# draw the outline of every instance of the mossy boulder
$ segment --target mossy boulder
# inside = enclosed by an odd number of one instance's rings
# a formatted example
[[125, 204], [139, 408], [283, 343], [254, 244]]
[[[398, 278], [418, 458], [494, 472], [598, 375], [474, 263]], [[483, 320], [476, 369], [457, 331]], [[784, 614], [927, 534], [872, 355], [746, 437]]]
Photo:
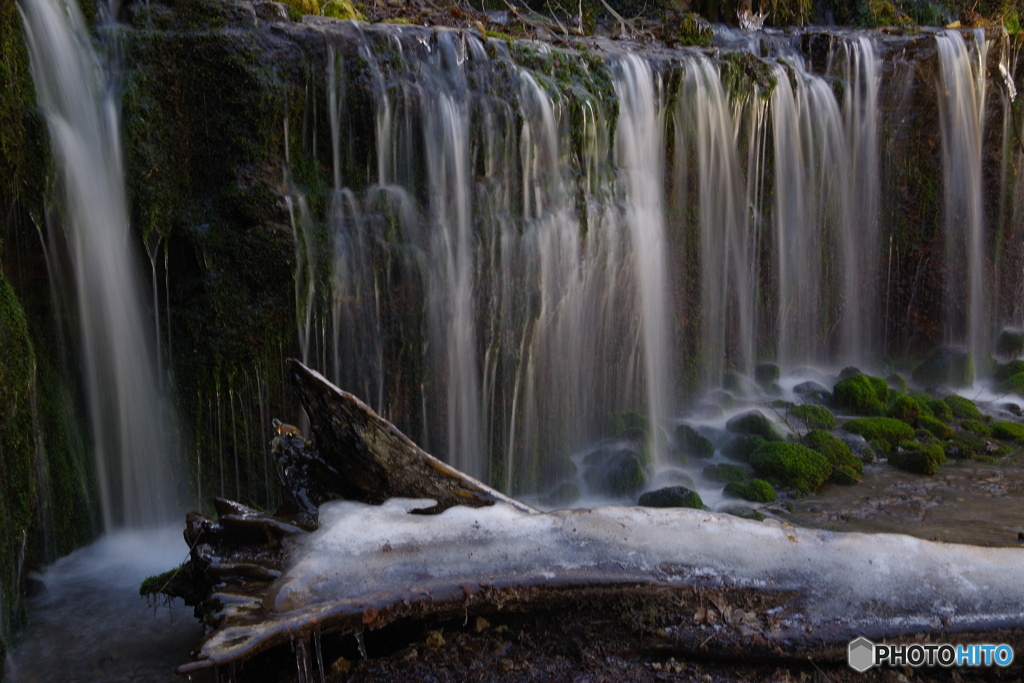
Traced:
[[995, 347], [995, 351], [998, 356], [1009, 358], [1018, 358], [1024, 354], [1024, 331], [1005, 329], [1001, 331], [996, 340]]
[[828, 388], [814, 381], [807, 381], [799, 384], [794, 387], [794, 393], [806, 400], [821, 404], [831, 401], [832, 397], [831, 393]]
[[909, 440], [900, 442], [889, 454], [888, 459], [889, 463], [904, 471], [923, 474], [934, 474], [940, 464], [945, 461], [945, 453], [941, 444], [935, 443], [924, 444]]
[[889, 389], [884, 380], [861, 374], [856, 374], [842, 380], [833, 387], [833, 401], [837, 408], [858, 415], [873, 416], [884, 415], [889, 396]]
[[829, 481], [835, 483], [848, 485], [857, 483], [863, 478], [863, 461], [854, 455], [849, 447], [843, 441], [823, 430], [812, 430], [800, 440], [802, 444], [825, 456], [832, 467], [832, 471]]
[[591, 491], [598, 494], [616, 497], [634, 496], [645, 484], [645, 473], [640, 454], [633, 449], [608, 447], [591, 453], [584, 458], [584, 479]]
[[753, 479], [746, 482], [731, 482], [724, 488], [723, 493], [726, 497], [737, 498], [753, 502], [766, 503], [775, 501], [776, 497], [774, 487], [768, 482], [761, 479]]
[[[931, 412], [930, 416], [947, 423], [951, 422], [954, 418], [953, 411], [949, 403], [941, 399], [935, 399], [927, 397], [927, 394], [920, 394], [920, 396], [924, 396], [923, 403]], [[919, 396], [917, 393], [915, 397]]]
[[982, 420], [984, 417], [973, 401], [955, 394], [951, 394], [942, 400], [949, 406], [953, 416], [960, 419], [969, 419]]
[[1013, 441], [1024, 446], [1024, 424], [1014, 422], [1000, 421], [992, 423], [992, 436], [996, 438], [1009, 441]]
[[696, 492], [682, 486], [671, 486], [642, 494], [639, 498], [638, 504], [644, 507], [667, 508], [684, 508], [705, 509], [702, 499]]
[[768, 441], [762, 437], [758, 436], [751, 436], [747, 437], [741, 437], [734, 439], [725, 445], [722, 450], [723, 455], [731, 459], [743, 462], [749, 462], [751, 456], [755, 450]]
[[900, 374], [892, 374], [886, 377], [886, 382], [890, 389], [902, 393], [906, 393], [908, 390], [908, 386], [906, 381]]
[[975, 375], [975, 368], [973, 355], [968, 350], [951, 347], [943, 347], [937, 350], [915, 369], [912, 375], [914, 382], [925, 387], [934, 387], [945, 385], [957, 388], [970, 386], [974, 383]]
[[904, 422], [892, 418], [880, 417], [868, 417], [850, 420], [843, 425], [843, 429], [862, 436], [870, 442], [880, 442], [885, 444], [890, 448], [894, 447], [902, 441], [912, 439], [914, 435], [914, 428]]
[[997, 381], [1004, 381], [1018, 374], [1024, 373], [1024, 360], [1015, 360], [1003, 365], [998, 365], [993, 372], [993, 379]]
[[1000, 382], [998, 386], [997, 390], [1003, 393], [1011, 393], [1020, 396], [1024, 396], [1024, 371]]
[[759, 385], [772, 385], [778, 382], [781, 376], [780, 369], [778, 365], [770, 363], [756, 365], [755, 372], [755, 379]]
[[933, 436], [942, 440], [949, 440], [955, 438], [955, 430], [944, 422], [927, 416], [922, 416], [918, 419], [917, 426], [925, 430]]
[[777, 483], [781, 486], [792, 490], [798, 495], [806, 495], [820, 488], [830, 477], [832, 469], [827, 457], [805, 446], [799, 444], [784, 442], [768, 442], [759, 447], [751, 456], [751, 464], [756, 472], [768, 481]]
[[890, 402], [886, 412], [886, 416], [906, 423], [910, 425], [915, 425], [921, 416], [922, 412], [919, 402], [910, 396], [900, 395]]
[[676, 428], [675, 435], [675, 443], [680, 453], [687, 457], [706, 458], [712, 458], [715, 452], [715, 448], [711, 440], [697, 432], [693, 427], [684, 424]]
[[982, 437], [988, 437], [992, 436], [992, 428], [983, 421], [967, 419], [960, 422], [960, 427], [964, 430]]
[[823, 406], [810, 404], [806, 404], [793, 407], [789, 411], [789, 416], [801, 421], [810, 429], [830, 429], [834, 428], [836, 423], [835, 416], [831, 411]]
[[742, 482], [750, 479], [750, 474], [744, 467], [732, 464], [715, 464], [706, 466], [703, 471], [703, 476], [712, 481], [724, 483], [731, 482]]
[[726, 423], [726, 427], [730, 432], [754, 436], [759, 436], [769, 441], [780, 441], [784, 439], [783, 434], [773, 422], [758, 410], [752, 410], [732, 418]]

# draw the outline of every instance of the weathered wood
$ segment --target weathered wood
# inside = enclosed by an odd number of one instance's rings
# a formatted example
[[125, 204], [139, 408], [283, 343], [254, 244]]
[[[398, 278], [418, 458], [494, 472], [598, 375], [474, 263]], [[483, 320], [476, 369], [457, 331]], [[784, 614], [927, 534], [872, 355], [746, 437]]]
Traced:
[[504, 502], [524, 511], [533, 511], [530, 507], [495, 490], [428, 454], [394, 426], [357, 397], [334, 386], [320, 374], [294, 359], [288, 359], [291, 377], [310, 422], [314, 444], [320, 457], [342, 476], [339, 494], [345, 499], [377, 504], [394, 497], [432, 499], [436, 505], [416, 512], [437, 513], [456, 505], [479, 507]]
[[[952, 635], [1024, 628], [1018, 597], [1024, 571], [1018, 551], [935, 543], [898, 535], [837, 534], [695, 510], [613, 507], [540, 513], [437, 461], [364, 404], [296, 361], [289, 363], [311, 423], [317, 451], [292, 429], [280, 426], [275, 440], [284, 483], [306, 487], [324, 473], [331, 486], [291, 494], [295, 504], [312, 507], [341, 494], [348, 499], [316, 507], [315, 530], [309, 533], [287, 520], [228, 501], [217, 501], [218, 522], [192, 513], [187, 519], [186, 538], [193, 548], [189, 564], [180, 572], [190, 584], [181, 592], [211, 626], [181, 673], [246, 661], [267, 650], [295, 643], [298, 654], [323, 633], [359, 634], [405, 620], [424, 620], [504, 613], [557, 614], [567, 631], [585, 631], [586, 621], [611, 610], [619, 621], [606, 623], [601, 650], [631, 650], [630, 639], [643, 638], [646, 648], [671, 653], [842, 662], [847, 642], [860, 635], [875, 639], [924, 635], [951, 639]], [[423, 510], [425, 498], [436, 502], [437, 516], [409, 515]]]

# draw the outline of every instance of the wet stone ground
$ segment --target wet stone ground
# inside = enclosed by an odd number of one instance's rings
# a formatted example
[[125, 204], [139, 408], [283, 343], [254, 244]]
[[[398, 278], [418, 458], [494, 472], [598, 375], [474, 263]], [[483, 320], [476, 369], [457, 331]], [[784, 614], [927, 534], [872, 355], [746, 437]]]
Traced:
[[771, 513], [793, 524], [836, 531], [875, 533], [902, 533], [930, 540], [988, 546], [1024, 547], [1024, 455], [1019, 452], [991, 464], [968, 461], [952, 461], [941, 465], [935, 474], [930, 476], [903, 472], [885, 463], [872, 464], [865, 467], [863, 480], [855, 486], [831, 486], [815, 495], [770, 508]]

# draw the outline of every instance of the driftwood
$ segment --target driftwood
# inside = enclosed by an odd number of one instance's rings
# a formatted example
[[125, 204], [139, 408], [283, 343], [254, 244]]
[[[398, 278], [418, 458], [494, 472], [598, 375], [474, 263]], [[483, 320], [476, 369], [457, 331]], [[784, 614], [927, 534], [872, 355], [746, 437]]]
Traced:
[[[600, 648], [726, 657], [844, 662], [846, 644], [859, 634], [875, 639], [926, 635], [948, 640], [958, 633], [1021, 633], [1024, 617], [1019, 601], [1024, 572], [1019, 550], [947, 545], [896, 535], [841, 534], [795, 528], [770, 520], [760, 523], [705, 511], [613, 507], [540, 513], [435, 460], [357, 399], [293, 360], [292, 376], [311, 422], [312, 444], [281, 424], [274, 445], [284, 486], [294, 485], [279, 515], [271, 516], [229, 501], [217, 501], [218, 521], [190, 514], [185, 533], [193, 552], [174, 593], [185, 596], [212, 626], [181, 673], [246, 661], [277, 646], [292, 645], [301, 660], [326, 633], [360, 634], [400, 622], [453, 618], [467, 625], [475, 615], [555, 614], [567, 633], [582, 632], [596, 618], [613, 634]], [[611, 623], [601, 617], [610, 611], [620, 617]]]

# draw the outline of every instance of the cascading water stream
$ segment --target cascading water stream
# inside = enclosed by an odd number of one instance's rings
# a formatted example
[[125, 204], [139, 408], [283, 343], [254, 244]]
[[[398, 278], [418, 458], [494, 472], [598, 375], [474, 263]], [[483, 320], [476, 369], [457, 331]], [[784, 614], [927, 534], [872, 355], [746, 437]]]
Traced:
[[635, 55], [624, 55], [616, 62], [615, 86], [620, 106], [618, 126], [616, 133], [616, 155], [624, 176], [623, 191], [625, 218], [631, 237], [642, 334], [643, 362], [650, 432], [650, 444], [655, 463], [659, 461], [666, 447], [659, 423], [670, 415], [672, 397], [673, 364], [668, 334], [671, 324], [666, 267], [667, 241], [665, 235], [663, 184], [664, 169], [664, 89], [660, 76], [653, 73], [649, 63]]
[[941, 128], [944, 193], [946, 257], [946, 334], [948, 342], [963, 344], [978, 357], [987, 350], [990, 337], [987, 293], [989, 284], [984, 261], [985, 245], [982, 182], [982, 145], [984, 137], [984, 114], [986, 90], [986, 67], [988, 46], [982, 29], [973, 32], [973, 47], [969, 48], [960, 32], [948, 31], [936, 36], [940, 69], [936, 84]]
[[64, 192], [64, 211], [77, 290], [84, 366], [104, 528], [145, 527], [172, 521], [179, 508], [174, 433], [167, 406], [159, 393], [152, 342], [147, 323], [136, 254], [132, 251], [126, 207], [116, 93], [104, 82], [103, 69], [89, 43], [88, 33], [76, 5], [44, 0], [31, 0], [20, 5], [30, 49], [31, 66], [39, 103], [45, 112]]

